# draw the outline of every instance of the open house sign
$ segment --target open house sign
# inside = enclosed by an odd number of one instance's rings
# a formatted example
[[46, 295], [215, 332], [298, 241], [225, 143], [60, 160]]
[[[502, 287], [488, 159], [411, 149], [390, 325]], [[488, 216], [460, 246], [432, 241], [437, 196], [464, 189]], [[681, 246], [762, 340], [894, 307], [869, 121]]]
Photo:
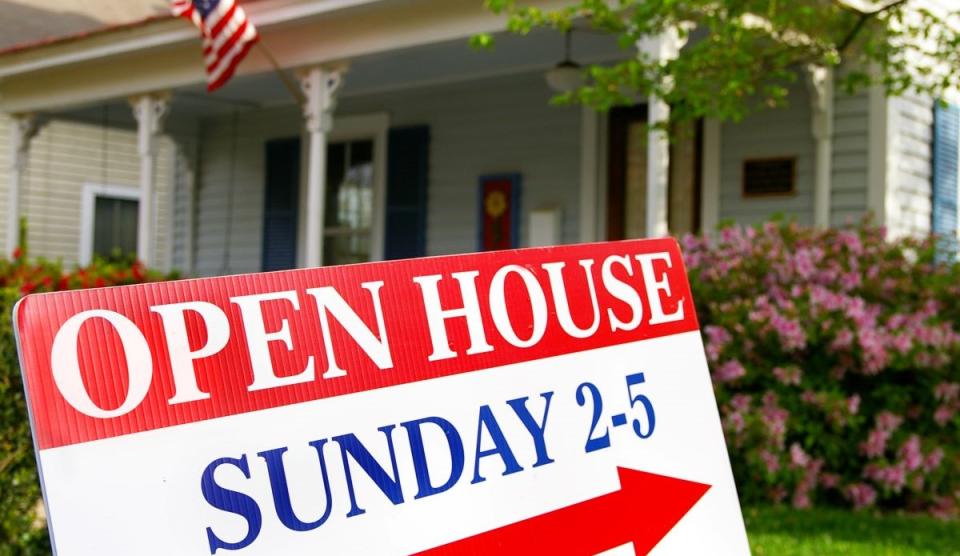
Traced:
[[678, 246], [673, 240], [644, 240], [401, 261], [34, 295], [21, 300], [14, 314], [51, 535], [58, 554], [537, 554], [594, 554], [610, 550], [641, 554], [748, 554], [748, 547], [690, 292]]

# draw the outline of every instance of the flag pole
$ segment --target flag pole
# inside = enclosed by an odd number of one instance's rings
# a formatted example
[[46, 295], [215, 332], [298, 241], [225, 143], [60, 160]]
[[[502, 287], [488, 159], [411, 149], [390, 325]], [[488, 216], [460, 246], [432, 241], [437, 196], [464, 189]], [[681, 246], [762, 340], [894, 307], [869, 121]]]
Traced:
[[268, 61], [287, 89], [291, 94], [299, 105], [303, 106], [306, 101], [305, 97], [302, 92], [286, 72], [279, 64], [273, 55], [266, 47], [261, 40], [257, 40], [256, 46]]

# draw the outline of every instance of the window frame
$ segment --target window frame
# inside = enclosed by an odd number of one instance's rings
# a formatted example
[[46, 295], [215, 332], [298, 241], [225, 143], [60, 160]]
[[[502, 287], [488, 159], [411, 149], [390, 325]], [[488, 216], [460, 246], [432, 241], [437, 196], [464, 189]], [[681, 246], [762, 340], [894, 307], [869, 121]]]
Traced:
[[[370, 252], [370, 262], [382, 261], [384, 256], [384, 240], [386, 212], [387, 146], [390, 117], [386, 112], [372, 113], [333, 117], [333, 129], [326, 136], [326, 144], [349, 141], [364, 140], [373, 140], [373, 152], [374, 180]], [[309, 172], [309, 135], [301, 134], [301, 168], [300, 203], [297, 245], [297, 264], [301, 269], [305, 263], [305, 256], [304, 252], [307, 214], [306, 209], [306, 200], [307, 180]]]
[[[92, 262], [93, 256], [96, 200], [101, 197], [113, 199], [137, 201], [139, 207], [141, 197], [139, 188], [132, 186], [86, 183], [82, 188], [81, 209], [81, 222], [78, 264], [85, 266]], [[138, 213], [138, 225], [139, 223], [139, 211]]]

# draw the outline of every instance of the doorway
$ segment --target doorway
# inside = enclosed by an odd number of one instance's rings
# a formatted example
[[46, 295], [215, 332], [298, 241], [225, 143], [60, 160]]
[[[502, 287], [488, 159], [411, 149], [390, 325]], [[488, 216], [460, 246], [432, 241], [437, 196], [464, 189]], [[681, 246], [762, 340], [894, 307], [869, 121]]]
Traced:
[[[646, 237], [647, 164], [648, 149], [647, 109], [645, 105], [613, 108], [608, 114], [607, 157], [607, 240], [616, 240]], [[702, 121], [672, 127], [669, 155], [667, 210], [668, 227], [672, 236], [700, 230], [702, 147]]]
[[610, 109], [608, 119], [607, 240], [615, 240], [644, 237], [646, 228], [645, 206], [647, 173], [647, 109], [644, 104]]

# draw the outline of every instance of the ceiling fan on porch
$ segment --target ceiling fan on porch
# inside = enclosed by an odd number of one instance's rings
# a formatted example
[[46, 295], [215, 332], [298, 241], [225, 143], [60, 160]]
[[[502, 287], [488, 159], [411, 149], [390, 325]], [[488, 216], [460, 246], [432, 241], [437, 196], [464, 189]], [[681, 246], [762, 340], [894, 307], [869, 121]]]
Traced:
[[548, 86], [553, 90], [560, 93], [572, 91], [583, 85], [584, 81], [582, 67], [571, 59], [572, 29], [567, 29], [564, 33], [564, 59], [546, 72], [545, 77]]

